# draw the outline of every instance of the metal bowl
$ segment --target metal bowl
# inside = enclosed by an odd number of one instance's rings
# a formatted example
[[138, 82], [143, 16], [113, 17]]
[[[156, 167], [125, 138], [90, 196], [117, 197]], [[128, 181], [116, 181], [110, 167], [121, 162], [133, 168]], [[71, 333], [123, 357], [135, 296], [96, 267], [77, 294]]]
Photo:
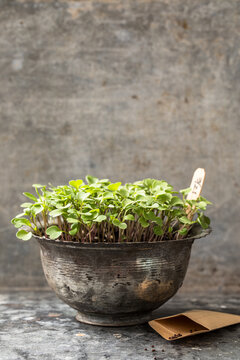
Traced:
[[187, 270], [192, 244], [194, 239], [203, 237], [210, 233], [211, 229], [203, 230], [195, 225], [190, 236], [182, 240], [146, 243], [99, 243], [91, 244], [85, 243], [65, 242], [36, 237], [40, 245], [42, 265], [48, 283], [60, 299], [78, 311], [77, 320], [86, 323], [105, 326], [118, 326], [138, 324], [150, 321], [152, 311], [162, 305], [175, 294], [182, 284]]

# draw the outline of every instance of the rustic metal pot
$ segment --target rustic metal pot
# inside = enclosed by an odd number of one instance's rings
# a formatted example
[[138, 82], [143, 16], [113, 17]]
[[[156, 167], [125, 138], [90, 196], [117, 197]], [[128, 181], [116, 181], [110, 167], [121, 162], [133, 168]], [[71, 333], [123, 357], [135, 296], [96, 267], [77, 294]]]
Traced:
[[147, 243], [99, 243], [91, 244], [85, 243], [65, 242], [36, 237], [40, 245], [42, 265], [48, 283], [60, 299], [78, 311], [77, 320], [94, 325], [117, 326], [138, 324], [150, 321], [152, 311], [160, 306], [173, 296], [182, 284], [185, 276], [194, 239], [203, 237], [210, 233], [211, 229], [203, 230], [196, 226], [188, 239]]

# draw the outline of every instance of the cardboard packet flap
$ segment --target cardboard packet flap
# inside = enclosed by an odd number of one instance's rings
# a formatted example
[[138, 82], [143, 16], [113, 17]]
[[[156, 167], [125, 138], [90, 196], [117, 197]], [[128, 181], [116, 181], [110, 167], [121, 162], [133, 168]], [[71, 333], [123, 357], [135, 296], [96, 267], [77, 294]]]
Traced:
[[184, 313], [182, 313], [190, 319], [207, 328], [209, 331], [231, 325], [236, 324], [240, 322], [240, 316], [238, 315], [206, 310], [192, 310]]
[[195, 334], [209, 331], [208, 329], [194, 321], [190, 319], [182, 313], [183, 314], [178, 314], [173, 316], [157, 319], [149, 322], [149, 325], [163, 337], [168, 340], [176, 340], [176, 339], [188, 336]]
[[240, 322], [240, 316], [236, 315], [204, 310], [192, 310], [190, 311], [167, 317], [157, 319], [149, 322], [149, 325], [163, 337], [168, 340], [175, 340], [180, 338], [194, 335], [206, 332], [226, 326], [236, 324]]

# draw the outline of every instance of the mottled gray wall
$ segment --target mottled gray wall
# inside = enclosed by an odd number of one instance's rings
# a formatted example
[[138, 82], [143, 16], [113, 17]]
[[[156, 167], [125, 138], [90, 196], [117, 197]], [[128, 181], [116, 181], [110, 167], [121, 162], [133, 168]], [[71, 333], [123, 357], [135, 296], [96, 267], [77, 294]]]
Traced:
[[45, 286], [39, 258], [38, 248], [34, 241], [25, 243], [15, 238], [15, 230], [8, 222], [19, 210], [19, 205], [23, 200], [22, 192], [31, 190], [31, 183], [48, 183], [61, 184], [73, 178], [80, 178], [89, 173], [99, 177], [108, 177], [112, 180], [131, 181], [147, 177], [164, 178], [177, 188], [189, 186], [193, 170], [197, 167], [205, 167], [207, 172], [204, 195], [213, 201], [214, 205], [208, 214], [212, 217], [213, 234], [209, 238], [197, 241], [194, 246], [190, 265], [183, 291], [239, 291], [240, 263], [239, 229], [240, 195], [239, 137], [240, 127], [240, 1], [156, 0], [94, 1], [0, 0], [0, 119], [1, 187], [0, 286]]

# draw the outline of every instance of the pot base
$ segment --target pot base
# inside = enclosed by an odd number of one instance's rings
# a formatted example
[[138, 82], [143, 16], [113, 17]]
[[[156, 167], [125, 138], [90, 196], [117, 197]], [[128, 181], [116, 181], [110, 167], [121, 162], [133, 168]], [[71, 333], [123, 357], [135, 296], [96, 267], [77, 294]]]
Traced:
[[116, 327], [121, 326], [125, 326], [141, 324], [145, 323], [151, 320], [152, 320], [152, 312], [142, 313], [117, 314], [115, 315], [98, 314], [92, 313], [93, 314], [87, 313], [89, 314], [78, 312], [76, 316], [76, 320], [80, 322], [89, 324], [93, 325], [104, 326], [111, 326]]

